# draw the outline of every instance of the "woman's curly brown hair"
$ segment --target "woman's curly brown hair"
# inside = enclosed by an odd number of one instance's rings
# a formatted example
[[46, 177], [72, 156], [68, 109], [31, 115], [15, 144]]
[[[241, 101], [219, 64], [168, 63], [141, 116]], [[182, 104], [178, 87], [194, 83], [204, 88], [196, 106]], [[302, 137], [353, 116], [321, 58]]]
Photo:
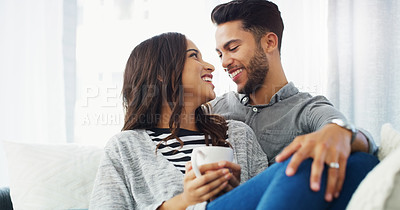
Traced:
[[[182, 74], [186, 60], [187, 40], [185, 36], [179, 33], [171, 33], [162, 34], [151, 38], [144, 41], [134, 48], [127, 62], [124, 74], [124, 79], [122, 92], [123, 98], [123, 104], [125, 111], [125, 122], [122, 130], [143, 129], [148, 129], [156, 127], [161, 117], [161, 106], [165, 100], [172, 111], [169, 121], [169, 127], [171, 134], [161, 142], [165, 142], [176, 137], [183, 147], [183, 142], [179, 139], [177, 135], [180, 129], [180, 117], [183, 110], [183, 99], [184, 94], [182, 84]], [[200, 132], [205, 134], [206, 145], [230, 146], [227, 140], [227, 121], [221, 116], [210, 114], [210, 104], [204, 104], [196, 109], [195, 114], [196, 125]]]

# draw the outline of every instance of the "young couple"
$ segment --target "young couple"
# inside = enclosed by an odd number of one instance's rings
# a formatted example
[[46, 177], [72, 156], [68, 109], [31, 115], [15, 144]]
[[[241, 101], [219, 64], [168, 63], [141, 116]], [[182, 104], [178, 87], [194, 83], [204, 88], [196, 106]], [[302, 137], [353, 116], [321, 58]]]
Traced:
[[[312, 97], [308, 94], [299, 92], [293, 84], [287, 82], [280, 60], [280, 52], [283, 24], [278, 7], [273, 3], [262, 0], [237, 0], [215, 7], [212, 13], [212, 20], [217, 25], [216, 38], [216, 48], [224, 67], [238, 87], [238, 93], [230, 92], [216, 99], [212, 82], [214, 67], [203, 60], [200, 52], [194, 43], [180, 33], [166, 33], [151, 38], [136, 46], [129, 57], [124, 74], [123, 101], [126, 113], [123, 131], [112, 138], [105, 148], [105, 154], [99, 168], [90, 203], [90, 209], [326, 209], [344, 209], [361, 180], [379, 161], [372, 155], [377, 149], [368, 132], [356, 130], [323, 96]], [[196, 178], [189, 159], [194, 148], [207, 145], [233, 147], [235, 162], [224, 161], [200, 166], [203, 176]], [[211, 115], [211, 103], [213, 110], [220, 115]]]

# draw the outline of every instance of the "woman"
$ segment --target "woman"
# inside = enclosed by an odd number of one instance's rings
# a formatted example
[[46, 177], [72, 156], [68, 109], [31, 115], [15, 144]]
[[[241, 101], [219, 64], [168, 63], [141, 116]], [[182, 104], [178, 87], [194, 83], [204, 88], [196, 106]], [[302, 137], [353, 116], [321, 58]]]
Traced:
[[[207, 105], [202, 105], [215, 98], [214, 87], [212, 81], [214, 66], [202, 60], [201, 53], [194, 44], [183, 35], [178, 33], [165, 33], [146, 40], [137, 46], [132, 52], [126, 66], [122, 93], [126, 113], [123, 131], [112, 138], [105, 148], [105, 154], [98, 171], [90, 204], [90, 209], [184, 209], [188, 207], [204, 209], [208, 200], [213, 199], [237, 186], [265, 169], [268, 163], [267, 158], [259, 146], [251, 129], [243, 123], [234, 121], [226, 122], [222, 117], [208, 114]], [[232, 146], [237, 164], [225, 161], [219, 163], [204, 165], [199, 169], [205, 174], [201, 178], [196, 178], [189, 162], [191, 153], [193, 148], [206, 145], [221, 146]]]

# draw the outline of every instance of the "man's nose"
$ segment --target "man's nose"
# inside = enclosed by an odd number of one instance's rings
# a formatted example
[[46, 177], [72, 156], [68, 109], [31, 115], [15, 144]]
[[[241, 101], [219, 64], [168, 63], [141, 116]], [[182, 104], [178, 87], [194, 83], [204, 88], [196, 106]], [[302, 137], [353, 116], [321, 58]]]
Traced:
[[229, 55], [223, 55], [221, 58], [223, 68], [230, 68], [228, 67], [232, 64], [233, 60]]

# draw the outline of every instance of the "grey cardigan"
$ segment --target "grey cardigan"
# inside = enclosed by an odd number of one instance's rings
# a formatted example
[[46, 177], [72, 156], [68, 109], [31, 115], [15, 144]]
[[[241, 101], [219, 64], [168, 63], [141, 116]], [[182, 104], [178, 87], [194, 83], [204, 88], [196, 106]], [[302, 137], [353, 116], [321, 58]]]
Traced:
[[[155, 153], [157, 144], [153, 142], [145, 130], [130, 130], [121, 132], [110, 139], [105, 148], [105, 153], [99, 167], [90, 202], [90, 209], [156, 209], [165, 201], [183, 192], [183, 174], [159, 152]], [[254, 133], [246, 124], [236, 121], [228, 121], [228, 134], [229, 140], [234, 150], [235, 161], [241, 166], [241, 184], [264, 170], [268, 165], [268, 160], [257, 141]], [[189, 207], [188, 209], [205, 209], [206, 201]]]

